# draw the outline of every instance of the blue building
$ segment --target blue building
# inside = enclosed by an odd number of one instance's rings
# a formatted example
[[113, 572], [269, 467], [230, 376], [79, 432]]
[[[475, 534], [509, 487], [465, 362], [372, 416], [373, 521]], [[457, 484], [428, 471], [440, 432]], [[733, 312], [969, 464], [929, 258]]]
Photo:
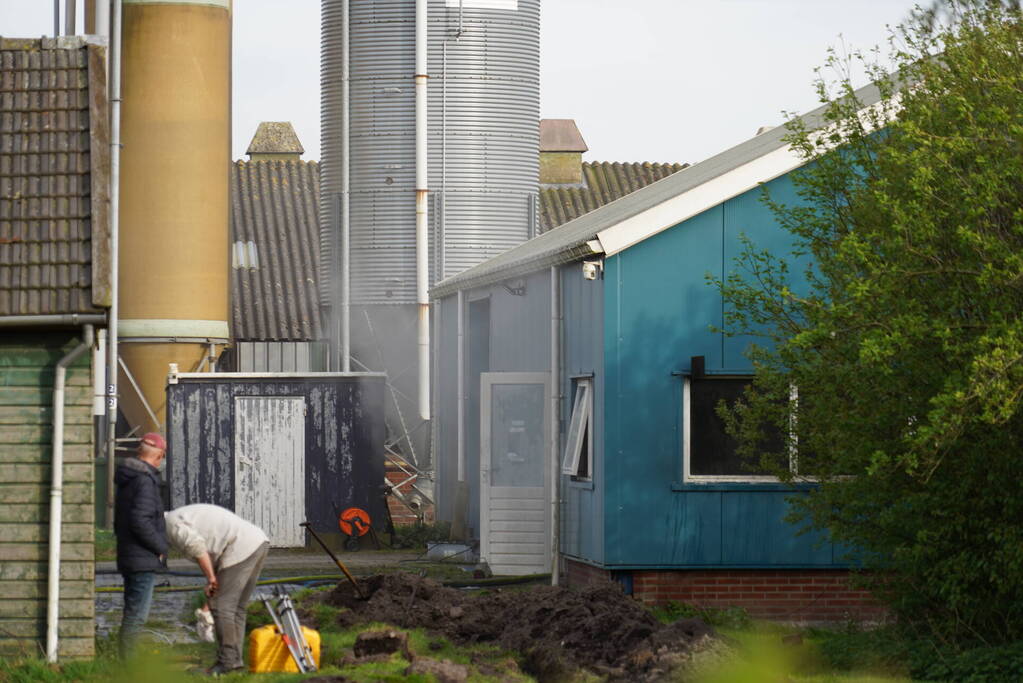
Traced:
[[[709, 605], [741, 605], [757, 615], [799, 621], [822, 621], [866, 614], [865, 595], [847, 588], [848, 566], [841, 550], [816, 533], [804, 533], [784, 520], [796, 490], [740, 465], [713, 410], [719, 398], [737, 395], [753, 371], [743, 352], [750, 340], [720, 334], [725, 303], [707, 276], [722, 278], [732, 270], [744, 234], [758, 247], [787, 254], [791, 239], [761, 200], [762, 186], [783, 203], [798, 202], [790, 174], [803, 163], [783, 140], [788, 127], [776, 128], [580, 217], [443, 282], [433, 289], [436, 313], [435, 424], [438, 518], [450, 520], [468, 538], [479, 538], [481, 557], [499, 574], [551, 571], [571, 583], [613, 578], [644, 601], [684, 600]], [[864, 105], [876, 103], [880, 95], [872, 85], [857, 93]], [[823, 107], [802, 117], [811, 128], [823, 125]]]

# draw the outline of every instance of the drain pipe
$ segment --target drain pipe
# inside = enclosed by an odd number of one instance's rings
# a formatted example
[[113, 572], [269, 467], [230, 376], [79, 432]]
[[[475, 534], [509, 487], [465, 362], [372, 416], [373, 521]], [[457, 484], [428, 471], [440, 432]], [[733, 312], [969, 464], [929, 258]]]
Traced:
[[427, 171], [428, 167], [427, 146], [427, 0], [415, 0], [415, 129], [416, 203], [416, 266], [418, 321], [419, 409], [422, 420], [430, 420], [430, 372], [429, 301], [428, 288]]
[[343, 0], [342, 7], [343, 38], [341, 74], [342, 122], [341, 128], [342, 146], [340, 177], [342, 202], [340, 208], [341, 276], [341, 371], [347, 373], [351, 371], [351, 290], [350, 257], [350, 117], [351, 110], [350, 95], [350, 0]]
[[551, 525], [551, 586], [559, 586], [560, 562], [560, 483], [561, 479], [560, 458], [560, 402], [562, 365], [561, 360], [561, 320], [562, 316], [559, 267], [555, 265], [550, 267], [550, 343], [551, 389], [550, 404], [551, 420], [550, 429]]
[[120, 135], [122, 37], [122, 0], [114, 0], [110, 20], [110, 55], [109, 66], [110, 78], [111, 132], [110, 247], [110, 269], [111, 305], [109, 311], [107, 347], [107, 398], [106, 467], [107, 491], [105, 523], [108, 529], [113, 529], [114, 495], [114, 475], [116, 459], [117, 381], [118, 375], [119, 261]]
[[49, 522], [49, 543], [46, 654], [48, 662], [53, 663], [57, 662], [59, 611], [59, 588], [62, 517], [63, 467], [64, 409], [65, 384], [67, 367], [92, 347], [94, 334], [92, 325], [86, 325], [84, 329], [83, 340], [80, 344], [58, 361], [55, 369], [52, 411], [52, 465]]

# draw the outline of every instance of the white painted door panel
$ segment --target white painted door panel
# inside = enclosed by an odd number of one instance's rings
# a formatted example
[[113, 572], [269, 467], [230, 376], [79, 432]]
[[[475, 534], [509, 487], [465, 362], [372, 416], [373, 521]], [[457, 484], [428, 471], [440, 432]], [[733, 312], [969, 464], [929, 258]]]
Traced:
[[516, 575], [545, 572], [550, 565], [548, 436], [549, 424], [549, 383], [547, 373], [482, 373], [481, 378], [481, 555], [495, 574]]
[[305, 519], [305, 399], [301, 397], [235, 397], [235, 513], [266, 531], [272, 547], [296, 547], [304, 545], [304, 533], [300, 525]]

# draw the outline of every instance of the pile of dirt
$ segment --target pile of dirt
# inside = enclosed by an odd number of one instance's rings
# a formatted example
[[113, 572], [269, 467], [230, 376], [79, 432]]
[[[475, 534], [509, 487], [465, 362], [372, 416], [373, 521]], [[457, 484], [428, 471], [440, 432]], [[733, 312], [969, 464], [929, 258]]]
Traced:
[[360, 585], [369, 600], [361, 600], [349, 582], [343, 582], [319, 598], [336, 607], [348, 608], [338, 616], [339, 625], [346, 628], [377, 621], [405, 628], [422, 628], [442, 635], [457, 643], [490, 643], [523, 653], [526, 670], [541, 680], [556, 680], [582, 667], [613, 680], [662, 680], [667, 671], [687, 665], [693, 654], [717, 640], [714, 630], [701, 620], [682, 620], [665, 627], [640, 604], [627, 596], [613, 583], [578, 591], [559, 587], [496, 590], [475, 594], [446, 587], [431, 579], [400, 573], [360, 578]]

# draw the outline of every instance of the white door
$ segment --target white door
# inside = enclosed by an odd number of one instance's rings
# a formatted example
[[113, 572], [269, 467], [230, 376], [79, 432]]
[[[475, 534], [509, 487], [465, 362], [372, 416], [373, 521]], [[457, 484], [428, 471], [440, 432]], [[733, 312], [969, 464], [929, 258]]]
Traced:
[[235, 477], [235, 513], [267, 532], [272, 547], [296, 547], [305, 545], [304, 530], [299, 526], [305, 519], [305, 399], [301, 397], [235, 397], [235, 436], [234, 443]]
[[549, 376], [545, 373], [481, 373], [481, 414], [480, 500], [481, 557], [497, 575], [521, 575], [548, 571], [550, 557], [548, 520], [549, 512], [549, 468], [547, 462], [549, 419]]

